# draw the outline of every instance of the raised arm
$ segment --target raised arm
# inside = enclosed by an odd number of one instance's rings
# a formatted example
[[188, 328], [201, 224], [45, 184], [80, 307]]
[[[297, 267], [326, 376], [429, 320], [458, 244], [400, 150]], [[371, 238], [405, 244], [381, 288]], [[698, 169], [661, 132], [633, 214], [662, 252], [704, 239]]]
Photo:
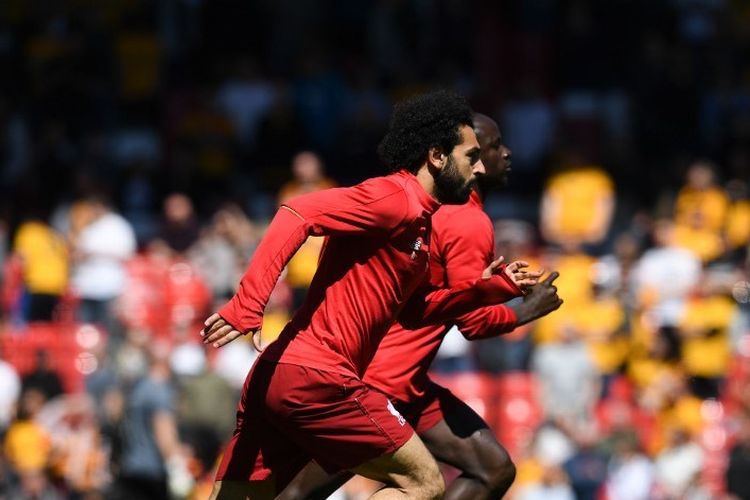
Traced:
[[205, 343], [216, 342], [216, 347], [226, 344], [238, 336], [260, 328], [264, 310], [271, 293], [287, 263], [308, 237], [383, 231], [384, 235], [399, 225], [406, 213], [406, 198], [402, 187], [387, 178], [376, 178], [350, 188], [335, 188], [300, 196], [281, 206], [268, 228], [249, 265], [240, 283], [238, 291], [232, 299], [204, 322], [205, 326], [201, 333]]

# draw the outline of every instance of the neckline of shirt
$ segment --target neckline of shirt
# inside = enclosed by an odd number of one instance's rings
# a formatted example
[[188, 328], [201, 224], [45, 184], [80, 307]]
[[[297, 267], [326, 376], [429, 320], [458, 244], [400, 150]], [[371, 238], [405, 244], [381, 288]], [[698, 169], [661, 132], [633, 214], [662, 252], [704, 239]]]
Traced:
[[428, 213], [433, 213], [441, 206], [440, 202], [428, 193], [417, 180], [415, 175], [405, 170], [401, 170], [396, 174], [405, 178], [412, 191], [413, 191], [421, 205]]

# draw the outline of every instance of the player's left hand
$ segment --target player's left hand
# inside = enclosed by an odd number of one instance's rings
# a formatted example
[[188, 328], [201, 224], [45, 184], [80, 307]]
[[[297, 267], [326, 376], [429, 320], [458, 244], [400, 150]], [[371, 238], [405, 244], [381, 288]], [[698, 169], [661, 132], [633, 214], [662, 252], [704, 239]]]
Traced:
[[504, 257], [500, 256], [499, 258], [490, 263], [488, 267], [484, 269], [482, 275], [482, 279], [486, 280], [490, 279], [494, 275], [499, 274], [503, 271], [501, 266], [504, 261]]
[[544, 274], [544, 270], [532, 271], [527, 270], [529, 263], [525, 261], [514, 261], [504, 267], [504, 271], [507, 277], [518, 287], [523, 290], [535, 285], [538, 283], [540, 277]]
[[204, 327], [200, 333], [203, 338], [203, 343], [206, 344], [212, 343], [213, 347], [217, 348], [227, 344], [243, 334], [236, 329], [216, 312], [204, 321]]

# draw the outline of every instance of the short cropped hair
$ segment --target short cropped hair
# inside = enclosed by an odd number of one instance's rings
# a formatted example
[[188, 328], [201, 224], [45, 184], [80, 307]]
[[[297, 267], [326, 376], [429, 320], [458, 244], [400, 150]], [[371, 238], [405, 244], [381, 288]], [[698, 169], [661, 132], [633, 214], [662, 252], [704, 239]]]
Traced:
[[378, 154], [382, 162], [391, 170], [406, 169], [414, 174], [426, 159], [429, 149], [433, 147], [440, 147], [446, 154], [450, 154], [454, 147], [462, 141], [459, 130], [462, 125], [473, 127], [472, 111], [464, 97], [452, 92], [441, 90], [411, 97], [397, 103], [390, 121], [388, 131], [378, 147]]

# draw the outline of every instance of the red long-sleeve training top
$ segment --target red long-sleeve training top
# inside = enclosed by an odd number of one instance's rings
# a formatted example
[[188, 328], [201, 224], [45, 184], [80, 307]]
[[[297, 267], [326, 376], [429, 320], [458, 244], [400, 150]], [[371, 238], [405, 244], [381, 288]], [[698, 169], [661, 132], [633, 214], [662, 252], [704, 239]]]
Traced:
[[412, 174], [402, 171], [388, 176], [373, 178], [350, 188], [334, 188], [297, 197], [281, 207], [272, 221], [240, 283], [238, 292], [218, 313], [238, 330], [245, 332], [261, 327], [262, 314], [272, 290], [287, 262], [309, 235], [328, 236], [316, 273], [303, 304], [275, 342], [263, 352], [263, 359], [295, 364], [361, 377], [379, 344], [407, 300], [411, 297], [409, 311], [421, 321], [443, 322], [482, 305], [502, 302], [518, 293], [517, 287], [501, 274], [485, 280], [478, 274], [448, 290], [429, 288], [429, 254], [432, 214], [440, 205], [427, 193]]
[[[423, 396], [428, 380], [428, 370], [444, 337], [452, 325], [456, 324], [467, 339], [483, 338], [510, 331], [515, 328], [517, 318], [513, 310], [503, 305], [495, 305], [481, 308], [455, 319], [444, 325], [423, 325], [402, 319], [393, 325], [382, 341], [377, 352], [365, 374], [364, 381], [398, 401], [410, 403]], [[494, 258], [494, 230], [492, 222], [485, 212], [480, 197], [473, 192], [469, 202], [463, 205], [444, 205], [432, 216], [432, 242], [430, 259], [431, 273], [430, 281], [434, 287], [447, 288], [478, 275]]]

